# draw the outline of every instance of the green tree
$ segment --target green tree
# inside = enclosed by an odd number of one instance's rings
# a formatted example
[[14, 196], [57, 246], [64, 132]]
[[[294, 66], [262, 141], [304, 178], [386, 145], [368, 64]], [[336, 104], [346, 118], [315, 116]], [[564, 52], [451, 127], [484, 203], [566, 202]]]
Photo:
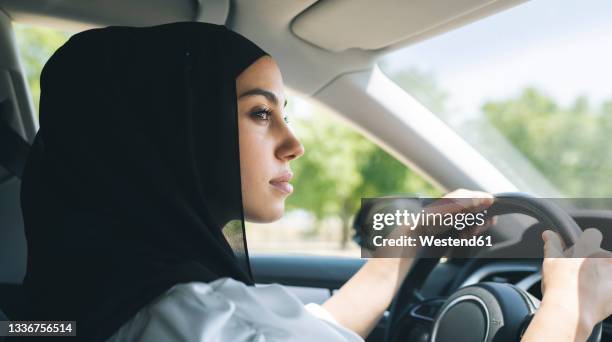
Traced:
[[605, 102], [600, 108], [594, 108], [584, 96], [579, 97], [571, 104], [565, 107], [559, 106], [552, 98], [533, 88], [527, 88], [516, 98], [499, 101], [491, 101], [484, 104], [482, 110], [492, 125], [496, 127], [506, 138], [564, 193], [573, 196], [609, 196], [612, 192], [612, 185], [608, 180], [612, 170], [612, 161], [605, 157], [610, 155], [611, 149], [608, 139], [608, 135], [612, 128], [612, 101]]

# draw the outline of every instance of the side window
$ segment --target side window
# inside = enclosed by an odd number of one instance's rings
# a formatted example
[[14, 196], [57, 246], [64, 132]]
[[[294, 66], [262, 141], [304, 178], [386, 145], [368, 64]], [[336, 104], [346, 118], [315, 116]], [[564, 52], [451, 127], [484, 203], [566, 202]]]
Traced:
[[16, 23], [14, 22], [13, 27], [16, 37], [20, 58], [26, 77], [35, 111], [36, 117], [38, 117], [38, 113], [40, 94], [40, 74], [45, 63], [53, 53], [56, 50], [67, 41], [71, 34], [67, 32], [49, 28], [37, 26], [33, 26]]
[[392, 194], [417, 195], [436, 197], [442, 195], [441, 191], [365, 137], [351, 128], [343, 121], [327, 110], [290, 93], [287, 109], [295, 134], [305, 147], [305, 154], [290, 164], [295, 175], [293, 179], [294, 191], [287, 199], [284, 216], [276, 222], [263, 224], [246, 222], [248, 248], [253, 253], [282, 253], [332, 255], [360, 257], [360, 248], [352, 239], [353, 235], [352, 220], [359, 207], [361, 197], [375, 197]]

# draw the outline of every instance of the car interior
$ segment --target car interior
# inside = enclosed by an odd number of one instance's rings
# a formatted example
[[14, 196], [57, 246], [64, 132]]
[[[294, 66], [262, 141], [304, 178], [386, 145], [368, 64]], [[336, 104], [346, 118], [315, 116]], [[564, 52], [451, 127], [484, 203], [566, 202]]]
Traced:
[[[470, 323], [440, 322], [441, 311], [467, 287], [487, 283], [472, 291], [489, 291], [498, 310], [524, 310], [520, 316], [499, 318], [513, 331], [500, 333], [499, 341], [517, 341], [524, 330], [525, 318], [537, 310], [537, 299], [541, 299], [541, 259], [503, 257], [504, 252], [535, 241], [546, 225], [546, 218], [537, 214], [541, 204], [520, 192], [525, 189], [518, 186], [454, 131], [385, 75], [377, 62], [384, 56], [521, 5], [525, 0], [456, 0], [452, 1], [336, 0], [152, 0], [106, 1], [48, 0], [0, 0], [0, 320], [7, 320], [23, 300], [20, 284], [25, 274], [27, 250], [19, 201], [20, 175], [27, 153], [28, 143], [32, 142], [38, 128], [32, 96], [27, 85], [12, 26], [13, 22], [60, 28], [74, 32], [90, 28], [111, 25], [146, 26], [179, 21], [199, 21], [225, 25], [257, 43], [274, 57], [282, 71], [285, 84], [292, 91], [327, 108], [349, 125], [441, 189], [450, 190], [461, 188], [480, 190], [509, 197], [510, 201], [496, 209], [501, 216], [491, 233], [502, 244], [486, 258], [431, 258], [422, 260], [412, 269], [392, 305], [366, 341], [404, 341], [447, 340], [452, 326]], [[277, 283], [285, 285], [305, 302], [323, 303], [365, 263], [367, 259], [337, 256], [261, 253], [251, 253], [252, 272], [258, 284]], [[588, 227], [606, 227], [612, 224], [612, 210], [579, 210], [558, 212], [545, 208], [559, 227], [559, 232], [568, 236]], [[608, 318], [593, 333], [591, 340], [612, 341], [612, 319]], [[487, 287], [491, 283], [508, 284], [521, 290], [509, 295], [504, 288]], [[534, 205], [528, 208], [517, 208], [512, 201], [515, 196]], [[608, 238], [602, 247], [611, 251], [612, 243]], [[520, 308], [513, 308], [517, 301], [522, 303]]]

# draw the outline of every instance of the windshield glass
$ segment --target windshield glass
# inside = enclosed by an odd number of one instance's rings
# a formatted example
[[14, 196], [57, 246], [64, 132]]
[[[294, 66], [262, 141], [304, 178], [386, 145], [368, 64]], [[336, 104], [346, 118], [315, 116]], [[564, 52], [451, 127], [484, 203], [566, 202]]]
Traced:
[[608, 158], [612, 149], [608, 140], [612, 129], [612, 2], [605, 0], [574, 1], [568, 0], [538, 0], [525, 3], [466, 26], [388, 54], [379, 61], [379, 66], [387, 76], [438, 116], [490, 161], [522, 191], [529, 191], [543, 196], [604, 197], [612, 195], [612, 159]]

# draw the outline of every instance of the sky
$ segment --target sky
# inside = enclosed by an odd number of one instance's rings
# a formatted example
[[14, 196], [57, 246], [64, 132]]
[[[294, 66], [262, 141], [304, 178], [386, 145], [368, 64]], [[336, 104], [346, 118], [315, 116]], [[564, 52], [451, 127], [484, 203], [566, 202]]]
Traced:
[[604, 100], [612, 100], [612, 0], [533, 0], [463, 27], [394, 52], [384, 58], [390, 71], [415, 68], [432, 74], [441, 88], [450, 94], [449, 107], [458, 115], [474, 115], [487, 100], [505, 99], [518, 95], [526, 86], [534, 86], [564, 105], [571, 104], [576, 97], [583, 95], [588, 97], [591, 104], [598, 105]]

